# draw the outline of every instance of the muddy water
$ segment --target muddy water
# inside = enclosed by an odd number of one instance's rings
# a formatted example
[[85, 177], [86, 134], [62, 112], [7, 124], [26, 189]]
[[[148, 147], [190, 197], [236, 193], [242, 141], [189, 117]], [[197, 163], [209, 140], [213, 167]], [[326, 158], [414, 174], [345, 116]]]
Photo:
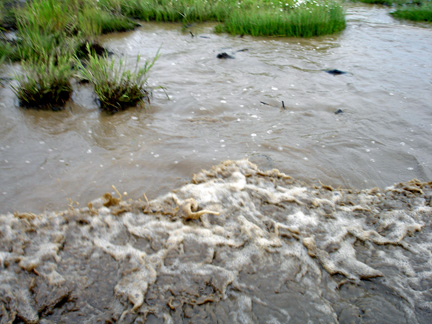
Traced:
[[[431, 26], [401, 23], [391, 18], [383, 8], [352, 5], [348, 8], [348, 28], [341, 34], [311, 39], [238, 37], [212, 34], [212, 26], [191, 26], [193, 37], [176, 24], [146, 24], [136, 31], [103, 37], [103, 44], [117, 56], [133, 58], [138, 54], [151, 58], [161, 47], [161, 57], [154, 68], [149, 81], [152, 86], [165, 86], [170, 100], [159, 90], [155, 91], [151, 107], [144, 111], [135, 108], [111, 117], [100, 113], [90, 89], [78, 86], [66, 111], [56, 113], [24, 110], [16, 107], [16, 100], [7, 84], [0, 91], [0, 212], [56, 210], [67, 207], [69, 197], [82, 205], [114, 186], [137, 198], [144, 192], [152, 198], [184, 183], [193, 173], [226, 159], [249, 158], [265, 169], [275, 167], [297, 178], [313, 183], [323, 182], [330, 185], [355, 188], [382, 187], [414, 178], [431, 180], [432, 117], [430, 113], [432, 98]], [[235, 59], [219, 60], [216, 55], [222, 52], [235, 55]], [[326, 73], [325, 69], [338, 69], [349, 73], [337, 76]], [[334, 114], [340, 108], [343, 114]], [[286, 110], [281, 109], [283, 100]]]
[[[254, 38], [212, 34], [212, 26], [191, 26], [193, 36], [178, 25], [148, 24], [130, 33], [106, 36], [102, 43], [117, 56], [154, 55], [160, 46], [161, 56], [150, 76], [151, 86], [165, 85], [168, 96], [156, 88], [151, 106], [145, 111], [134, 109], [111, 116], [100, 113], [90, 88], [77, 86], [67, 110], [57, 113], [19, 109], [7, 82], [0, 90], [0, 214], [0, 283], [0, 323], [18, 322], [35, 323], [344, 323], [430, 323], [432, 319], [431, 184], [411, 180], [431, 181], [432, 90], [432, 30], [426, 25], [397, 22], [387, 15], [387, 9], [350, 4], [347, 29], [341, 34], [305, 40], [280, 38]], [[81, 208], [52, 212], [67, 208], [67, 197], [80, 204]], [[114, 184], [121, 192], [97, 199]], [[225, 52], [236, 58], [218, 61], [216, 54]], [[226, 162], [210, 169], [222, 160], [245, 158], [253, 161]], [[338, 69], [349, 73], [332, 76], [325, 69]], [[405, 182], [386, 189], [365, 189], [377, 186], [383, 188], [401, 181]], [[190, 182], [191, 175], [207, 168]], [[335, 191], [330, 186], [354, 189]], [[6, 75], [14, 69], [8, 66], [2, 73]]]

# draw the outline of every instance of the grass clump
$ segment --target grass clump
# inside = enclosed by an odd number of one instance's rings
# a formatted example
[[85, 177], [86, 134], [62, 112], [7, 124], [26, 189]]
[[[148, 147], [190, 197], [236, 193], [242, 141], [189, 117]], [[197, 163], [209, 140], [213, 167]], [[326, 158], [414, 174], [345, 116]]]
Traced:
[[59, 49], [63, 52], [69, 52], [72, 56], [80, 45], [87, 42], [94, 42], [99, 34], [111, 32], [131, 30], [136, 27], [138, 24], [129, 18], [121, 15], [117, 15], [111, 12], [105, 10], [99, 5], [97, 0], [33, 0], [28, 2], [21, 8], [16, 10], [15, 14], [17, 19], [17, 36], [16, 51], [19, 58], [25, 60], [34, 59], [46, 52], [50, 53]]
[[70, 56], [66, 55], [50, 55], [45, 53], [37, 59], [31, 59], [22, 62], [23, 74], [16, 75], [15, 78], [18, 82], [18, 85], [12, 87], [12, 89], [19, 99], [21, 106], [27, 107], [47, 109], [58, 110], [68, 101], [73, 90], [70, 81], [72, 74], [72, 61]]
[[418, 4], [408, 4], [401, 6], [395, 11], [390, 14], [395, 18], [411, 20], [412, 21], [423, 21], [432, 22], [432, 3], [430, 0], [426, 0]]
[[149, 70], [152, 68], [159, 56], [159, 51], [151, 61], [146, 61], [142, 67], [138, 67], [141, 59], [138, 55], [136, 62], [134, 71], [131, 71], [126, 68], [126, 64], [123, 60], [117, 61], [114, 59], [110, 61], [107, 55], [101, 57], [90, 51], [90, 47], [87, 45], [88, 57], [83, 64], [77, 57], [76, 64], [80, 72], [80, 76], [85, 80], [93, 84], [95, 92], [99, 100], [101, 109], [108, 112], [113, 113], [123, 110], [129, 107], [140, 105], [149, 100], [151, 92], [146, 89]]
[[225, 22], [225, 27], [221, 29], [233, 34], [248, 34], [254, 36], [281, 36], [310, 37], [334, 33], [343, 30], [346, 24], [343, 10], [341, 6], [334, 2], [328, 2], [312, 0], [296, 0], [287, 2], [283, 6], [279, 6], [278, 12], [274, 12], [272, 2], [246, 10], [239, 9], [232, 12]]

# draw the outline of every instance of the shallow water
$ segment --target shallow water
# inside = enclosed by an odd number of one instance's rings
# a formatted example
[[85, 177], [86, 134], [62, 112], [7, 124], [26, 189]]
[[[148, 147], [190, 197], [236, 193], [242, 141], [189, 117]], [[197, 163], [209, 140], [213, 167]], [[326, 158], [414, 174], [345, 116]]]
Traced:
[[[429, 25], [401, 23], [391, 18], [385, 8], [352, 4], [348, 8], [348, 27], [342, 34], [310, 39], [237, 37], [212, 34], [212, 26], [192, 26], [193, 38], [177, 24], [147, 24], [133, 32], [111, 35], [103, 37], [103, 45], [118, 56], [128, 56], [134, 63], [134, 56], [152, 57], [161, 47], [161, 56], [151, 72], [149, 83], [153, 86], [165, 86], [169, 101], [162, 90], [156, 90], [150, 107], [146, 110], [133, 109], [111, 116], [100, 113], [90, 88], [77, 87], [70, 104], [65, 111], [55, 113], [20, 109], [9, 86], [0, 89], [0, 212], [58, 210], [66, 207], [69, 198], [83, 205], [114, 186], [138, 198], [144, 191], [151, 198], [185, 183], [193, 173], [226, 159], [249, 158], [265, 169], [275, 167], [297, 178], [308, 182], [355, 188], [383, 187], [414, 178], [431, 180], [432, 117], [430, 113], [432, 98], [432, 42], [432, 30]], [[232, 53], [245, 48], [249, 50], [235, 53], [235, 60], [218, 60], [215, 55], [222, 52]], [[338, 69], [350, 73], [337, 76], [324, 73], [325, 69]], [[8, 68], [3, 74], [11, 73], [12, 68]], [[287, 109], [280, 109], [283, 100]], [[334, 114], [340, 108], [343, 114]]]

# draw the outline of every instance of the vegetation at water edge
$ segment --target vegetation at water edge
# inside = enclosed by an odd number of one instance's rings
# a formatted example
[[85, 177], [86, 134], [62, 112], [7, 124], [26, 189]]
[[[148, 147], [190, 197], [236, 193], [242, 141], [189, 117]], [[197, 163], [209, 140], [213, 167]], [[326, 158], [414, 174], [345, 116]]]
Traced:
[[432, 22], [432, 0], [356, 0], [365, 3], [374, 4], [378, 4], [390, 6], [395, 8], [396, 10], [390, 13], [393, 17], [401, 19], [405, 19], [413, 21], [425, 21]]
[[44, 53], [37, 59], [32, 58], [22, 62], [22, 68], [25, 74], [17, 74], [15, 77], [19, 84], [11, 87], [20, 101], [20, 105], [26, 107], [34, 107], [48, 109], [59, 110], [70, 97], [73, 90], [70, 81], [72, 74], [72, 61], [70, 56], [66, 55], [55, 55]]
[[75, 62], [79, 70], [81, 78], [89, 82], [93, 85], [102, 109], [108, 112], [112, 113], [120, 111], [132, 106], [143, 104], [145, 101], [149, 102], [151, 93], [147, 88], [148, 73], [155, 63], [159, 56], [159, 51], [151, 61], [146, 61], [144, 65], [140, 68], [140, 56], [137, 57], [134, 71], [126, 69], [126, 64], [123, 60], [117, 61], [114, 59], [110, 60], [107, 55], [99, 56], [92, 52], [89, 46], [87, 48], [89, 54], [87, 58], [83, 63], [80, 59], [76, 58]]
[[341, 3], [331, 0], [286, 0], [282, 1], [276, 0], [100, 0], [100, 5], [108, 10], [114, 10], [116, 13], [142, 20], [149, 21], [182, 22], [186, 24], [193, 22], [212, 21], [221, 22], [216, 31], [236, 34], [249, 34], [255, 36], [261, 35], [278, 36], [311, 37], [338, 32], [345, 28], [345, 18]]
[[396, 11], [391, 13], [395, 18], [411, 20], [412, 21], [423, 21], [432, 22], [432, 0], [423, 0], [416, 4], [408, 4], [399, 6]]

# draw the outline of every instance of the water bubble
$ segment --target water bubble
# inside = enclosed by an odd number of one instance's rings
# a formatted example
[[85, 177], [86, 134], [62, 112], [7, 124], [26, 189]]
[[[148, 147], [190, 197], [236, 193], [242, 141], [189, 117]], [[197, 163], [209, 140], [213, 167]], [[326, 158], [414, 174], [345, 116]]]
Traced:
[[276, 87], [271, 87], [272, 90], [277, 91], [279, 89]]
[[87, 151], [88, 154], [91, 154], [92, 152], [91, 148], [90, 150], [89, 148]]
[[225, 100], [220, 100], [221, 103], [227, 103], [227, 101]]
[[138, 120], [138, 117], [134, 116], [132, 116], [131, 119], [136, 120]]
[[254, 133], [251, 134], [252, 137], [256, 137], [258, 135]]

